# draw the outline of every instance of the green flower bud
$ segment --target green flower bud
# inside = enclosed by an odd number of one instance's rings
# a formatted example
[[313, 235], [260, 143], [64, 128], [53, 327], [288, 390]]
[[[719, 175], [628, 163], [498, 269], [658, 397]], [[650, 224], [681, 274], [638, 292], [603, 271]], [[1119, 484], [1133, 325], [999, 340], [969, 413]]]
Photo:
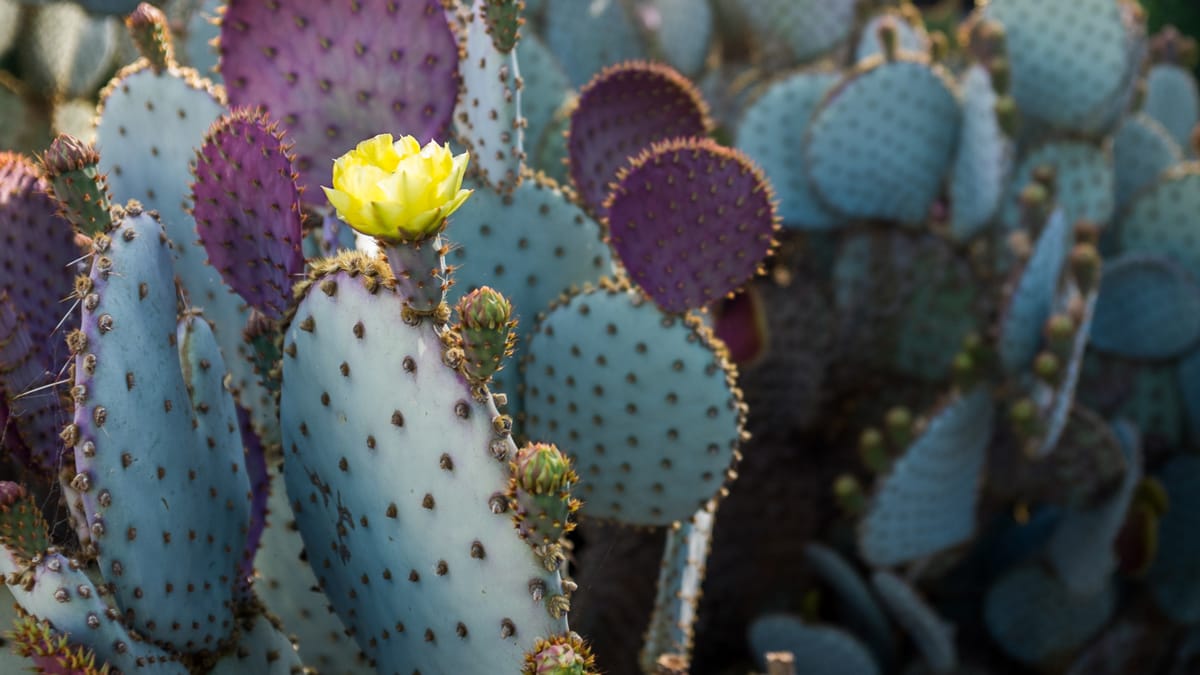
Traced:
[[560, 493], [575, 477], [569, 460], [555, 445], [546, 443], [532, 443], [520, 448], [513, 463], [513, 473], [521, 490], [534, 495], [548, 495]]

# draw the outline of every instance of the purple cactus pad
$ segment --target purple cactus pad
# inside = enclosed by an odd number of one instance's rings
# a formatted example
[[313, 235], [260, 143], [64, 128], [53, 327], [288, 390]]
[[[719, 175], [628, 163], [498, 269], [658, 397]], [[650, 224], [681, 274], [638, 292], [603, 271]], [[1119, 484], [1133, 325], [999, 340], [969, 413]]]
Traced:
[[630, 160], [655, 143], [675, 138], [707, 135], [712, 127], [706, 104], [689, 80], [667, 66], [634, 61], [607, 68], [582, 89], [576, 109], [571, 114], [568, 141], [569, 168], [572, 181], [587, 207], [598, 215], [603, 215], [603, 205], [619, 172]]
[[670, 313], [705, 307], [730, 294], [762, 270], [763, 260], [771, 253], [778, 222], [772, 190], [761, 171], [741, 153], [708, 140], [692, 138], [663, 142], [640, 154], [621, 174], [606, 205], [609, 241], [631, 277], [659, 307]]
[[221, 69], [232, 106], [263, 106], [284, 125], [296, 148], [301, 185], [318, 198], [320, 184], [328, 184], [332, 161], [360, 141], [382, 133], [416, 136], [420, 142], [443, 138], [450, 124], [458, 93], [458, 47], [441, 5], [437, 0], [337, 0], [231, 0], [224, 14], [220, 37]]
[[300, 192], [290, 153], [275, 125], [261, 112], [239, 110], [219, 119], [210, 131], [198, 153], [193, 190], [194, 214], [198, 233], [213, 266], [219, 270], [225, 281], [251, 305], [273, 320], [281, 318], [290, 302], [293, 277], [302, 272]]

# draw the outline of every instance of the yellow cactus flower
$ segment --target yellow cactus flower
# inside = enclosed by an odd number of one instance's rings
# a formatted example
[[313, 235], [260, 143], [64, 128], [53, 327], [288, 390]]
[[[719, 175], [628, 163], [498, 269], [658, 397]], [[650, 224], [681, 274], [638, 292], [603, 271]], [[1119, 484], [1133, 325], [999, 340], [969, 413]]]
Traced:
[[394, 142], [391, 134], [381, 134], [358, 144], [355, 148], [335, 161], [333, 171], [333, 188], [323, 187], [327, 198], [337, 211], [339, 218], [361, 233], [394, 243], [422, 241], [441, 231], [447, 217], [460, 207], [473, 191], [461, 188], [470, 155], [466, 153], [454, 156], [447, 145], [441, 146], [431, 141], [423, 147], [411, 136], [405, 136]]

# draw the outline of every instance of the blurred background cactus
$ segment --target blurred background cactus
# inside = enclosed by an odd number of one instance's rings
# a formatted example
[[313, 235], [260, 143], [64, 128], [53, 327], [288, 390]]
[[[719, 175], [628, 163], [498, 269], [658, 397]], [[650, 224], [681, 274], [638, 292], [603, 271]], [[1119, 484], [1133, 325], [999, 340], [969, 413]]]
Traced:
[[745, 674], [752, 673], [1200, 673], [1200, 458], [1200, 9], [1166, 0], [602, 0], [203, 0], [0, 3], [0, 574], [1, 672]]

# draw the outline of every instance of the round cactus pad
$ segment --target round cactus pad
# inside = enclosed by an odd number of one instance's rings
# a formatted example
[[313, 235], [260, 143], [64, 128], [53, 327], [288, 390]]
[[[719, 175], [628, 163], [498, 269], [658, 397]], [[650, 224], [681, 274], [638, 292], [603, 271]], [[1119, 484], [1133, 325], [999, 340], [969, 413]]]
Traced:
[[1012, 75], [1012, 94], [1021, 113], [1063, 130], [1085, 127], [1096, 115], [1107, 110], [1123, 95], [1131, 56], [1127, 46], [1126, 30], [1120, 4], [1114, 0], [1079, 0], [1063, 3], [1034, 0], [994, 0], [986, 6], [986, 16], [999, 22], [1004, 28]]
[[940, 66], [931, 66], [917, 57], [902, 54], [895, 62], [872, 58], [832, 90], [812, 120], [804, 140], [805, 163], [816, 192], [825, 204], [845, 216], [893, 220], [905, 223], [923, 223], [940, 190], [959, 137], [960, 106], [952, 84]]
[[1184, 355], [1200, 342], [1200, 287], [1193, 276], [1166, 257], [1139, 254], [1131, 254], [1105, 264], [1096, 311], [1090, 334], [1091, 345], [1096, 349], [1124, 357], [1139, 359], [1171, 359]]
[[1200, 121], [1200, 96], [1194, 76], [1187, 69], [1171, 64], [1159, 64], [1152, 67], [1146, 76], [1146, 96], [1142, 110], [1160, 123], [1180, 145], [1187, 147], [1193, 129]]
[[538, 324], [525, 364], [527, 431], [532, 438], [555, 438], [572, 457], [581, 478], [579, 495], [587, 504], [587, 515], [641, 525], [663, 525], [689, 518], [698, 507], [720, 491], [740, 441], [743, 414], [741, 401], [723, 352], [696, 318], [667, 316], [637, 293], [612, 286], [575, 295], [549, 312]]
[[457, 44], [440, 2], [433, 0], [367, 0], [328, 2], [321, 0], [232, 0], [224, 12], [220, 39], [221, 69], [232, 105], [251, 107], [262, 106], [285, 127], [289, 138], [295, 141], [300, 181], [310, 199], [320, 196], [319, 186], [329, 182], [332, 161], [360, 140], [384, 132], [416, 136], [421, 143], [442, 139], [449, 127], [458, 91]]
[[992, 433], [993, 407], [990, 391], [980, 388], [954, 401], [931, 419], [924, 432], [893, 465], [891, 473], [883, 478], [869, 510], [860, 524], [859, 543], [861, 556], [872, 565], [881, 566], [899, 564], [938, 552], [969, 539], [976, 529], [975, 509], [986, 452]]
[[586, 205], [596, 213], [601, 214], [612, 183], [618, 179], [618, 172], [654, 143], [675, 138], [707, 135], [711, 125], [706, 106], [693, 84], [669, 67], [641, 62], [629, 62], [603, 70], [581, 90], [576, 108], [571, 113], [568, 140], [569, 171], [573, 182]]
[[291, 156], [274, 124], [263, 114], [242, 110], [221, 118], [210, 131], [198, 154], [193, 187], [193, 211], [199, 236], [211, 263], [234, 290], [259, 311], [273, 319], [280, 318], [290, 303], [295, 275], [302, 271], [304, 262], [300, 247], [301, 233], [300, 195]]
[[1194, 235], [1200, 222], [1200, 163], [1187, 163], [1175, 167], [1162, 176], [1158, 181], [1135, 198], [1121, 219], [1118, 234], [1119, 249], [1123, 252], [1143, 252], [1165, 255], [1180, 263], [1191, 275], [1200, 275], [1200, 239]]
[[745, 156], [706, 139], [679, 139], [658, 145], [638, 156], [622, 174], [607, 203], [607, 223], [611, 245], [634, 281], [666, 312], [679, 312], [708, 306], [753, 278], [774, 246], [773, 234], [777, 226], [772, 189], [761, 172]]
[[1143, 113], [1138, 113], [1127, 118], [1115, 134], [1113, 142], [1113, 154], [1115, 173], [1116, 204], [1118, 208], [1123, 208], [1144, 189], [1154, 184], [1165, 171], [1182, 161], [1183, 153], [1181, 147], [1162, 125], [1153, 118]]
[[785, 614], [768, 614], [758, 618], [750, 625], [747, 638], [756, 660], [761, 667], [765, 667], [765, 654], [773, 652], [790, 652], [795, 659], [796, 672], [808, 675], [877, 675], [881, 671], [868, 650], [851, 634], [841, 629], [831, 626], [807, 624], [797, 617]]
[[737, 131], [737, 146], [761, 166], [777, 191], [781, 219], [785, 227], [800, 229], [829, 229], [840, 223], [817, 199], [809, 182], [803, 154], [792, 143], [780, 142], [778, 136], [782, 129], [789, 135], [799, 136], [807, 126], [813, 114], [827, 93], [839, 80], [837, 73], [815, 72], [801, 72], [773, 84], [744, 113]]

